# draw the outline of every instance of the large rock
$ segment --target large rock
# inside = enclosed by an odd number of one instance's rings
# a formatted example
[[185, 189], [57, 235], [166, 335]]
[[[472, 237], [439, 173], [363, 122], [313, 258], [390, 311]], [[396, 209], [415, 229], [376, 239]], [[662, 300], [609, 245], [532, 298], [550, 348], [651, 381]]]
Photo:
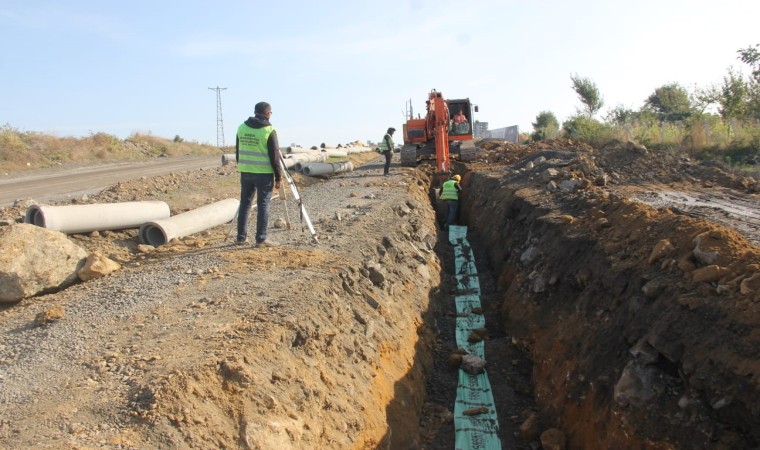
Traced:
[[618, 404], [623, 406], [632, 405], [640, 406], [646, 404], [664, 391], [664, 387], [660, 379], [659, 374], [656, 368], [649, 366], [643, 366], [636, 361], [632, 361], [627, 364], [614, 388], [614, 399]]
[[78, 276], [82, 281], [86, 281], [97, 278], [100, 278], [120, 269], [121, 265], [98, 252], [94, 252], [87, 256], [86, 262], [82, 268], [78, 270]]
[[15, 302], [47, 290], [63, 287], [77, 280], [77, 270], [83, 265], [87, 255], [86, 251], [69, 240], [65, 234], [29, 224], [17, 224], [0, 230], [0, 302]]

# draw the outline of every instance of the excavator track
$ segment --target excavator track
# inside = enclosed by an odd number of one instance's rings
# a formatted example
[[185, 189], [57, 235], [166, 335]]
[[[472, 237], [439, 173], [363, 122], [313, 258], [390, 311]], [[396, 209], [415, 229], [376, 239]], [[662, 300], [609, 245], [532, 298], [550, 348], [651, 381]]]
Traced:
[[478, 149], [475, 145], [473, 140], [461, 141], [459, 153], [460, 153], [460, 162], [471, 162], [475, 160], [478, 154]]
[[400, 153], [400, 162], [401, 166], [415, 167], [417, 163], [417, 146], [413, 144], [406, 144], [401, 147]]

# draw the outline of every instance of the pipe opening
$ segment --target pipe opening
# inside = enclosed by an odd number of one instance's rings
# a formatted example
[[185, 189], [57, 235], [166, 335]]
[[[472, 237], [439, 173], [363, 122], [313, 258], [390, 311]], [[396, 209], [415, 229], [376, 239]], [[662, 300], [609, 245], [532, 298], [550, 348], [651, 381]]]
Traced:
[[143, 226], [140, 231], [140, 239], [145, 243], [152, 246], [157, 247], [163, 245], [165, 245], [168, 241], [167, 235], [161, 227], [151, 223], [148, 223]]
[[30, 224], [36, 225], [44, 228], [46, 224], [44, 215], [42, 211], [38, 205], [31, 205], [27, 210], [25, 214], [24, 222]]

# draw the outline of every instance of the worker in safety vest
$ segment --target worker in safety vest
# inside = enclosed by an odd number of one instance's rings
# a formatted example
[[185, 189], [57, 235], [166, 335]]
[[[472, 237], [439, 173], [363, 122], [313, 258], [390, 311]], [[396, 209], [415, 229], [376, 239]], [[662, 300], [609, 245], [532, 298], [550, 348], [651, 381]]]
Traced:
[[257, 193], [257, 213], [255, 247], [275, 247], [277, 243], [267, 238], [270, 200], [274, 189], [279, 189], [281, 184], [281, 155], [276, 131], [269, 121], [272, 113], [271, 105], [266, 102], [260, 102], [255, 105], [254, 112], [254, 117], [250, 117], [237, 129], [236, 144], [236, 159], [241, 182], [241, 198], [238, 212], [237, 233], [237, 244], [243, 244], [247, 242], [249, 218], [253, 197]]
[[450, 179], [443, 183], [439, 198], [447, 203], [447, 216], [444, 230], [448, 230], [449, 226], [455, 223], [457, 218], [459, 198], [459, 194], [462, 190], [461, 185], [458, 183], [462, 180], [460, 175], [453, 175]]
[[389, 175], [390, 161], [391, 163], [392, 153], [394, 149], [394, 143], [392, 137], [396, 129], [391, 127], [387, 129], [387, 131], [382, 140], [379, 146], [381, 153], [385, 156], [384, 175], [387, 176]]

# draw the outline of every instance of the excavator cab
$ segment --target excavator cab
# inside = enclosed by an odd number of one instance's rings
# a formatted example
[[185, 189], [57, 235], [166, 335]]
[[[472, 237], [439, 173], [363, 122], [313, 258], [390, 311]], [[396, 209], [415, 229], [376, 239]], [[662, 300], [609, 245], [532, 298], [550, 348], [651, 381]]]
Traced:
[[[473, 141], [473, 106], [468, 98], [445, 100], [441, 92], [433, 90], [429, 94], [426, 103], [426, 117], [410, 118], [404, 126], [404, 145], [401, 150], [401, 164], [405, 166], [414, 166], [422, 159], [435, 159], [437, 172], [450, 172], [450, 158], [455, 157], [464, 162], [473, 161], [478, 153]], [[476, 105], [474, 111], [478, 111]]]
[[464, 136], [472, 134], [472, 116], [469, 101], [453, 100], [449, 100], [448, 104], [451, 117], [449, 125], [449, 136]]

